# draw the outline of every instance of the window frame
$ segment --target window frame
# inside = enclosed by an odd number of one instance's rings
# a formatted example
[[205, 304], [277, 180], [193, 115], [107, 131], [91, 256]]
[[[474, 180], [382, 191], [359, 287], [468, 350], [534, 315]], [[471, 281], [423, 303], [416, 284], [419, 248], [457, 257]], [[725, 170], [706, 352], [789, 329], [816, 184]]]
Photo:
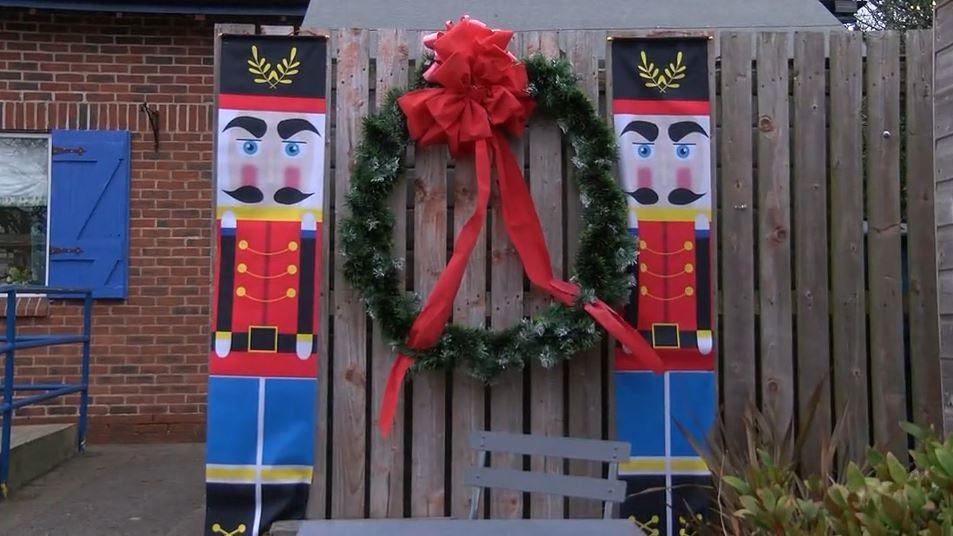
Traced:
[[[49, 287], [50, 258], [50, 230], [51, 218], [50, 201], [52, 190], [52, 158], [53, 154], [52, 137], [52, 131], [46, 131], [0, 130], [0, 138], [16, 138], [47, 139], [47, 174], [46, 178], [47, 194], [47, 203], [45, 253], [45, 260], [44, 281], [38, 284]], [[32, 297], [43, 296], [39, 294], [18, 294], [18, 296], [27, 297]]]

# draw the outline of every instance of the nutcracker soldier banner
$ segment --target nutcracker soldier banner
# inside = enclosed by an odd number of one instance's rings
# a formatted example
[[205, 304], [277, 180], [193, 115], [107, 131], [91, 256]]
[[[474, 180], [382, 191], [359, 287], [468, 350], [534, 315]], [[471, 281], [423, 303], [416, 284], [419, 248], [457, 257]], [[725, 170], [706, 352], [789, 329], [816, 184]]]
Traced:
[[639, 248], [638, 283], [625, 307], [625, 317], [657, 351], [665, 366], [663, 375], [644, 370], [623, 346], [616, 347], [614, 375], [618, 439], [632, 443], [632, 458], [620, 466], [620, 476], [628, 482], [628, 498], [622, 506], [622, 517], [632, 517], [649, 534], [676, 534], [687, 525], [687, 517], [705, 511], [709, 476], [705, 465], [684, 435], [688, 433], [702, 445], [714, 419], [716, 399], [714, 368], [715, 350], [712, 325], [713, 288], [711, 275], [712, 181], [708, 54], [709, 38], [701, 37], [611, 39], [612, 106], [613, 122], [619, 148], [619, 180], [627, 198], [629, 231]]
[[274, 520], [303, 518], [313, 471], [317, 364], [318, 307], [325, 151], [326, 38], [313, 37], [221, 36], [221, 53], [217, 68], [218, 81], [215, 188], [216, 212], [214, 274], [209, 370], [206, 476], [207, 496], [205, 534], [213, 536], [257, 535], [265, 532]]

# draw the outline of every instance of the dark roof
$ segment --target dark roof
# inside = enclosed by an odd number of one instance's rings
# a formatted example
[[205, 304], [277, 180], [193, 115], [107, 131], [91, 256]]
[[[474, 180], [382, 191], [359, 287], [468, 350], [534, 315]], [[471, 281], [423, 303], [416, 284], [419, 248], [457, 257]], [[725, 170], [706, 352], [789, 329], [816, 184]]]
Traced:
[[179, 14], [242, 15], [272, 15], [303, 16], [308, 6], [309, 0], [137, 0], [0, 0], [0, 6], [89, 11], [158, 13]]
[[321, 28], [337, 28], [341, 27], [427, 29], [443, 28], [443, 21], [468, 14], [492, 26], [518, 30], [597, 29], [692, 29], [707, 28], [715, 30], [744, 28], [766, 30], [812, 29], [819, 30], [842, 28], [838, 20], [817, 0], [489, 0], [346, 0], [342, 2], [313, 0], [307, 12], [303, 25]]

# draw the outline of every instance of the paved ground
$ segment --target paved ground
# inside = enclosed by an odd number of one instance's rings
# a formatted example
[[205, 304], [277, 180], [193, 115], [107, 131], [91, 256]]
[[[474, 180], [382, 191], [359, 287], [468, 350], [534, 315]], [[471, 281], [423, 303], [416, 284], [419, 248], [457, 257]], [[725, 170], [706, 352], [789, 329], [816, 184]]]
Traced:
[[0, 502], [0, 536], [194, 536], [202, 534], [204, 510], [204, 444], [173, 444], [169, 445], [93, 445], [85, 453], [14, 493], [8, 501]]

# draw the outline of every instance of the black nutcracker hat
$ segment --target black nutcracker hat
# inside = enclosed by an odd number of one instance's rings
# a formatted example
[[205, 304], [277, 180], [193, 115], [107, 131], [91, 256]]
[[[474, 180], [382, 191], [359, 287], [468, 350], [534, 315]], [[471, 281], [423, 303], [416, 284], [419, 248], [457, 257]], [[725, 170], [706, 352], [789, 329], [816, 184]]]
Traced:
[[325, 99], [327, 48], [327, 39], [323, 37], [298, 36], [225, 35], [221, 39], [221, 50], [218, 68], [219, 78], [218, 108], [270, 111], [290, 111], [316, 113], [325, 113]]
[[706, 115], [710, 112], [709, 96], [708, 50], [709, 40], [706, 36], [696, 37], [649, 38], [614, 38], [611, 44], [613, 108], [614, 114]]

